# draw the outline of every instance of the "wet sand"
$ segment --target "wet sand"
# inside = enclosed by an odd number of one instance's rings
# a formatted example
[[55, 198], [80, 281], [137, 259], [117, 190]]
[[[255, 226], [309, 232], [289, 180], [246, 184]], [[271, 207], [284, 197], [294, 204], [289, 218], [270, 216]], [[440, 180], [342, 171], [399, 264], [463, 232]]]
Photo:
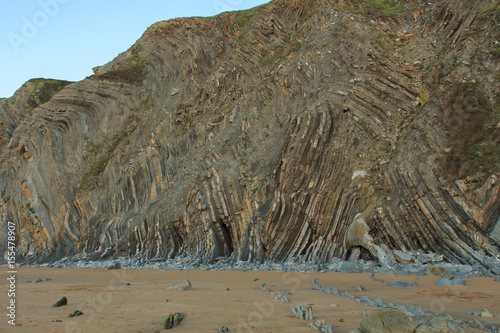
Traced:
[[[405, 305], [419, 304], [426, 312], [449, 314], [463, 320], [479, 319], [487, 323], [500, 322], [500, 283], [490, 278], [468, 278], [466, 286], [436, 286], [438, 277], [428, 276], [415, 280], [416, 276], [390, 277], [379, 274], [374, 276], [389, 282], [402, 281], [411, 283], [416, 280], [419, 287], [391, 288], [370, 279], [367, 273], [354, 274], [334, 273], [294, 273], [251, 271], [187, 271], [75, 269], [30, 268], [20, 267], [17, 274], [16, 291], [16, 327], [7, 324], [8, 286], [5, 277], [0, 284], [0, 300], [3, 311], [0, 332], [104, 332], [151, 333], [160, 328], [163, 320], [171, 313], [184, 311], [187, 315], [179, 327], [174, 328], [174, 332], [218, 332], [219, 326], [227, 326], [234, 332], [314, 332], [307, 327], [308, 321], [297, 320], [289, 309], [298, 304], [312, 304], [314, 319], [323, 319], [332, 326], [334, 332], [345, 332], [358, 327], [363, 318], [362, 311], [369, 315], [375, 308], [347, 299], [342, 296], [327, 294], [311, 289], [311, 281], [317, 278], [318, 285], [337, 288], [342, 292], [346, 291], [358, 297], [365, 295], [372, 299], [378, 297], [387, 303], [399, 302]], [[258, 288], [264, 282], [270, 291], [287, 290], [289, 303], [274, 300], [274, 296]], [[182, 283], [186, 279], [191, 280], [193, 291], [182, 291], [167, 289], [170, 285]], [[480, 312], [484, 307], [493, 314], [494, 318], [475, 317], [466, 313], [471, 311]], [[68, 305], [57, 308], [51, 306], [64, 296], [68, 298]], [[85, 314], [71, 319], [67, 316], [75, 310], [80, 310]], [[51, 278], [50, 282], [24, 283], [39, 278]], [[361, 284], [366, 288], [366, 292], [359, 292], [352, 288]], [[0, 266], [6, 277], [8, 270], [6, 266]], [[477, 331], [470, 328], [467, 332]]]

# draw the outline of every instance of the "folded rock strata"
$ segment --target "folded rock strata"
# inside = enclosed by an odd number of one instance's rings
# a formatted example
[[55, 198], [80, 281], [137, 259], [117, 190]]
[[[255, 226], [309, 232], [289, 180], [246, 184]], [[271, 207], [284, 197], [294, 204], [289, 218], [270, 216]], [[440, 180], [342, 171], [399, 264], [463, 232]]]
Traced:
[[[448, 260], [489, 267], [482, 252], [490, 256], [499, 255], [500, 182], [498, 176], [498, 100], [499, 84], [498, 27], [493, 22], [498, 15], [497, 2], [483, 0], [470, 7], [467, 1], [431, 2], [408, 1], [391, 16], [354, 2], [276, 0], [250, 11], [225, 13], [212, 18], [183, 18], [153, 24], [131, 48], [108, 64], [94, 69], [95, 75], [65, 87], [29, 112], [22, 111], [30, 94], [22, 90], [0, 103], [1, 127], [0, 185], [2, 221], [0, 251], [7, 250], [6, 221], [16, 223], [19, 255], [29, 262], [50, 260], [77, 254], [95, 259], [137, 255], [152, 257], [199, 256], [205, 261], [231, 256], [239, 260], [307, 260], [325, 264], [335, 257], [349, 257], [355, 249], [362, 258], [375, 257], [385, 263], [394, 261], [387, 249], [414, 250], [443, 253]], [[348, 236], [358, 221], [364, 230], [360, 239]]]

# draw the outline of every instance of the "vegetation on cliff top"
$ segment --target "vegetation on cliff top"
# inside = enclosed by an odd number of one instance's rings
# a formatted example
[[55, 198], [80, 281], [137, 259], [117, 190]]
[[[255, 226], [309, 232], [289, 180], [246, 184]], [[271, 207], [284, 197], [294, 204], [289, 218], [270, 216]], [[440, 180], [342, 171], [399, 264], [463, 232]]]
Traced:
[[244, 26], [255, 14], [260, 7], [262, 7], [262, 4], [261, 6], [257, 6], [249, 9], [236, 12], [235, 19], [236, 23], [240, 28]]
[[146, 66], [147, 60], [140, 57], [140, 53], [143, 49], [142, 45], [139, 44], [131, 50], [132, 56], [124, 59], [118, 63], [113, 66], [110, 70], [102, 74], [97, 76], [97, 78], [102, 79], [113, 81], [117, 81], [132, 84], [140, 84], [144, 80], [146, 73]]
[[381, 17], [392, 16], [396, 15], [402, 11], [403, 7], [399, 6], [397, 2], [392, 0], [369, 0], [365, 1], [357, 1], [357, 5], [360, 7], [359, 12], [364, 15]]
[[39, 78], [41, 79], [33, 79], [29, 81], [29, 82], [38, 86], [36, 90], [28, 97], [27, 104], [27, 111], [31, 111], [38, 106], [47, 102], [57, 93], [72, 82], [61, 80], [45, 79]]

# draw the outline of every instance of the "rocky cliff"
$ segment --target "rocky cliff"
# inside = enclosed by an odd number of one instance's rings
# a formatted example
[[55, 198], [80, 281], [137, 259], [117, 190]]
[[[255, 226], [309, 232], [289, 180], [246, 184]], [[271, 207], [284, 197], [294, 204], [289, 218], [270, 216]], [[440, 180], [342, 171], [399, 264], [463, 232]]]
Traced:
[[[451, 261], [489, 266], [484, 255], [500, 255], [500, 153], [500, 81], [500, 9], [498, 1], [370, 1], [276, 0], [248, 11], [225, 13], [215, 17], [177, 19], [153, 24], [131, 48], [104, 66], [94, 68], [95, 75], [69, 85], [29, 112], [22, 111], [28, 93], [4, 101], [0, 115], [6, 127], [0, 162], [0, 181], [2, 221], [15, 221], [19, 235], [18, 253], [28, 259], [42, 261], [78, 254], [94, 258], [140, 255], [151, 257], [198, 256], [207, 261], [226, 256], [241, 260], [307, 260], [325, 264], [335, 257], [382, 257], [391, 249], [441, 252]], [[6, 250], [5, 236], [1, 236], [0, 251]]]

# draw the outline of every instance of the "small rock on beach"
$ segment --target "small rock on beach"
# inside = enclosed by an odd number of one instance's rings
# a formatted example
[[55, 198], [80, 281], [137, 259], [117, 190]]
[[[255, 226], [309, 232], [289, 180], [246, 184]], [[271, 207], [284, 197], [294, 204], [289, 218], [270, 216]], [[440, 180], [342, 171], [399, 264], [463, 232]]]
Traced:
[[62, 306], [67, 305], [67, 299], [68, 298], [64, 297], [59, 300], [59, 301], [52, 305], [52, 307], [58, 307]]
[[83, 315], [84, 313], [79, 310], [75, 310], [73, 313], [68, 316], [68, 318], [70, 318]]
[[179, 325], [186, 315], [186, 313], [185, 313], [177, 312], [179, 313], [171, 314], [167, 317], [163, 323], [161, 328], [164, 330], [167, 330], [175, 327]]

